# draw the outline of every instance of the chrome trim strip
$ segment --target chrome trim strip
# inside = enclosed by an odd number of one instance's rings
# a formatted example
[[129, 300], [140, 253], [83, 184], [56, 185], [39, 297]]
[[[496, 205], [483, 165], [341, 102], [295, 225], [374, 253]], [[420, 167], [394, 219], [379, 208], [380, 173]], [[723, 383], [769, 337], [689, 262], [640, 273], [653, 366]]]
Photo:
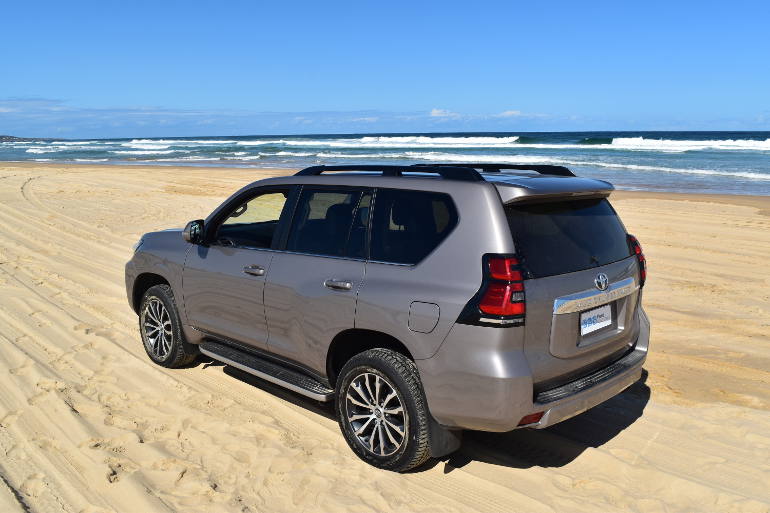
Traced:
[[569, 295], [560, 297], [554, 300], [553, 309], [553, 314], [562, 314], [578, 312], [603, 305], [634, 293], [639, 288], [632, 277], [610, 284], [605, 291], [601, 291], [594, 289], [590, 289]]
[[269, 374], [261, 372], [245, 365], [239, 363], [207, 350], [205, 348], [199, 347], [200, 352], [214, 359], [270, 382], [305, 396], [319, 401], [326, 402], [330, 401], [333, 397], [333, 393], [325, 394], [321, 394], [313, 392], [284, 381], [279, 378]]
[[479, 321], [486, 323], [506, 325], [511, 324], [521, 323], [525, 320], [522, 318], [504, 319], [500, 319], [488, 318], [480, 317]]

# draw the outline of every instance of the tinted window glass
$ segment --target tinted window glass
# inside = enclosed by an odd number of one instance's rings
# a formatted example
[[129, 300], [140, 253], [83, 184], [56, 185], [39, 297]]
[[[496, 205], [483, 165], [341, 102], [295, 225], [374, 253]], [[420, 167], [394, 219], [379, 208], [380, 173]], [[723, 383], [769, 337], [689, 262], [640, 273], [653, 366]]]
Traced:
[[412, 264], [419, 262], [440, 244], [457, 223], [456, 211], [453, 203], [448, 195], [424, 191], [413, 191], [390, 189], [378, 189], [375, 202], [371, 241], [371, 259], [378, 261]]
[[277, 228], [280, 216], [288, 196], [288, 188], [284, 191], [273, 191], [256, 196], [237, 206], [222, 223], [218, 229], [215, 238], [216, 244], [261, 248], [270, 248]]
[[305, 188], [299, 198], [289, 236], [287, 250], [314, 254], [336, 256], [363, 256], [365, 240], [366, 225], [358, 208], [360, 202], [364, 205], [364, 199], [369, 195], [355, 190], [315, 190]]
[[513, 205], [505, 208], [509, 223], [518, 253], [522, 255], [528, 269], [536, 278], [567, 273], [605, 265], [628, 257], [630, 253], [626, 238], [626, 233], [619, 219], [606, 199], [591, 199], [549, 203]]

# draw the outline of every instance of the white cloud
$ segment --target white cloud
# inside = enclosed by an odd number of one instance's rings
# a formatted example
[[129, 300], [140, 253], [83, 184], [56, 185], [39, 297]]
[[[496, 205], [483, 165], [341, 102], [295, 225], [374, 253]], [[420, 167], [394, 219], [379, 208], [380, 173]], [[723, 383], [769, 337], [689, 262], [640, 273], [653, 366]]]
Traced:
[[353, 118], [352, 121], [355, 122], [366, 122], [370, 123], [378, 121], [381, 118], [372, 116], [370, 117], [365, 117]]
[[515, 117], [519, 117], [524, 115], [521, 111], [517, 110], [507, 110], [500, 113], [494, 115], [491, 117], [506, 118]]
[[444, 109], [439, 109], [435, 108], [430, 111], [430, 116], [433, 117], [446, 118], [450, 118], [455, 119], [461, 117], [461, 115], [457, 113]]

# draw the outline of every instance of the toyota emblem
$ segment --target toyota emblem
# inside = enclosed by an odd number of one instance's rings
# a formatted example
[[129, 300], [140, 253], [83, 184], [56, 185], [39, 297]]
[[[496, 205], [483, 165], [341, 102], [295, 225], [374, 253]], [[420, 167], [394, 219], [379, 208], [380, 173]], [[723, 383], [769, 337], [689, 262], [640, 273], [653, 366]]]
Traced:
[[607, 275], [603, 273], [599, 273], [594, 281], [595, 285], [598, 290], [603, 291], [607, 289], [609, 282]]

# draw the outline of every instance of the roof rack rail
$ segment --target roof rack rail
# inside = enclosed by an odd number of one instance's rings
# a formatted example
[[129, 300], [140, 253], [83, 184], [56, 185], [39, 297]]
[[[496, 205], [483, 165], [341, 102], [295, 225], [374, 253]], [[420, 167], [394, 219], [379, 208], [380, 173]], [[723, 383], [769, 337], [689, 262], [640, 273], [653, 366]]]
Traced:
[[451, 167], [463, 167], [475, 169], [484, 172], [498, 172], [507, 169], [535, 171], [541, 174], [560, 176], [576, 176], [573, 172], [564, 166], [548, 165], [505, 164], [487, 163], [464, 163], [460, 164], [450, 163], [442, 164], [415, 164], [412, 166], [419, 167], [425, 166], [434, 167], [448, 166]]
[[445, 179], [463, 181], [484, 181], [484, 178], [472, 166], [456, 165], [429, 166], [421, 166], [419, 170], [412, 166], [380, 165], [340, 165], [332, 166], [320, 165], [306, 168], [296, 173], [295, 176], [318, 176], [325, 172], [346, 171], [357, 171], [380, 172], [382, 176], [393, 177], [399, 177], [404, 176], [404, 173], [434, 173], [439, 175]]

